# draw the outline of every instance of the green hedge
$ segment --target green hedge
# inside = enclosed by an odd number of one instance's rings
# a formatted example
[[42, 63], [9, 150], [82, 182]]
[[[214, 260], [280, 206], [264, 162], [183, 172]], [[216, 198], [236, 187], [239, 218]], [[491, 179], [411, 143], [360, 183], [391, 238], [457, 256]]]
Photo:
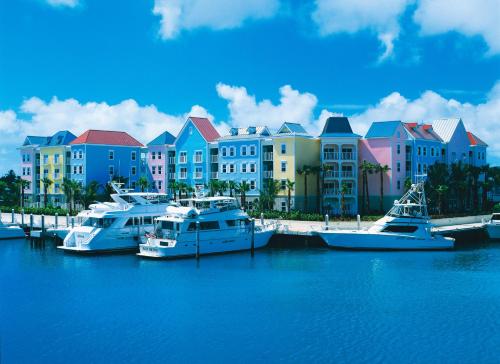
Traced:
[[[299, 211], [294, 210], [289, 213], [288, 212], [274, 211], [263, 211], [264, 217], [266, 219], [278, 219], [289, 220], [312, 221], [324, 221], [324, 215], [316, 213], [306, 213]], [[353, 216], [343, 216], [329, 216], [329, 221], [355, 221], [357, 217]], [[376, 215], [368, 215], [366, 216], [362, 216], [362, 221], [374, 221], [378, 220], [382, 216]], [[249, 216], [256, 218], [260, 218], [262, 211], [254, 210], [249, 212]]]
[[[25, 214], [46, 215], [55, 215], [56, 213], [60, 216], [65, 216], [68, 212], [67, 210], [60, 208], [52, 207], [48, 206], [50, 207], [43, 208], [39, 208], [25, 207], [24, 210]], [[21, 213], [21, 209], [20, 207], [16, 207], [0, 206], [0, 211], [6, 213], [10, 213], [14, 208], [14, 212], [19, 213]], [[72, 214], [76, 216], [76, 213]]]
[[496, 203], [498, 204], [494, 205], [493, 210], [493, 212], [500, 213], [500, 203]]

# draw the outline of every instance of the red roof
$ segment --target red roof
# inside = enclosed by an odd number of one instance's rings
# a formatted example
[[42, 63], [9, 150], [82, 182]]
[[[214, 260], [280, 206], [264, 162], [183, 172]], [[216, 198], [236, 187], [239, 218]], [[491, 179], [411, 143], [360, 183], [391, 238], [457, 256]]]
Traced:
[[476, 145], [480, 145], [487, 146], [487, 144], [472, 133], [471, 132], [467, 132], [468, 140], [469, 138], [470, 145], [474, 146]]
[[426, 131], [428, 131], [432, 129], [432, 125], [428, 124], [423, 124], [423, 129]]
[[195, 117], [189, 117], [189, 118], [200, 132], [207, 142], [211, 142], [215, 140], [216, 139], [220, 138], [220, 135], [212, 124], [209, 119], [205, 118]]
[[412, 136], [417, 139], [434, 140], [441, 141], [440, 137], [433, 131], [432, 126], [433, 125], [425, 124], [419, 124], [411, 122], [412, 123], [404, 123], [405, 127]]
[[108, 145], [131, 146], [136, 146], [141, 147], [144, 145], [138, 141], [127, 133], [118, 131], [91, 130], [88, 130], [85, 132], [70, 143], [71, 144], [95, 144]]
[[404, 125], [410, 127], [410, 128], [414, 128], [417, 127], [418, 123], [417, 125], [417, 122], [407, 122], [409, 123], [404, 123]]

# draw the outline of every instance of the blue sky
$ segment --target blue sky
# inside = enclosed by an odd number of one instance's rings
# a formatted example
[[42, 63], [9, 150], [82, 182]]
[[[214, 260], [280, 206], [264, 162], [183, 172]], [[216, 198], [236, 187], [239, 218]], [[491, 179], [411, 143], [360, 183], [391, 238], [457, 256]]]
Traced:
[[77, 134], [88, 128], [125, 129], [145, 143], [165, 128], [176, 133], [188, 113], [211, 117], [222, 132], [230, 125], [263, 124], [276, 127], [284, 120], [302, 122], [313, 134], [320, 128], [325, 117], [335, 112], [350, 116], [355, 130], [363, 133], [371, 121], [394, 119], [426, 121], [441, 117], [462, 117], [467, 127], [490, 143], [490, 161], [497, 164], [500, 159], [499, 131], [492, 131], [500, 122], [500, 33], [496, 17], [500, 4], [497, 0], [458, 1], [446, 0], [381, 0], [376, 2], [365, 0], [319, 0], [313, 1], [263, 0], [234, 1], [208, 0], [103, 1], [95, 0], [18, 0], [0, 2], [0, 140], [0, 173], [18, 162], [16, 147], [26, 133], [49, 134], [61, 128], [68, 128]]

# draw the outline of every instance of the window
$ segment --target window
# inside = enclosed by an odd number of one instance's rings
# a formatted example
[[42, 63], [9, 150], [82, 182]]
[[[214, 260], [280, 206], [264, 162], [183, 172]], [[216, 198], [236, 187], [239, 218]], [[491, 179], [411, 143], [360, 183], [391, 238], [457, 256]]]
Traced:
[[285, 180], [281, 180], [280, 183], [280, 189], [282, 190], [286, 190], [287, 186], [287, 181]]
[[397, 182], [397, 189], [400, 190], [401, 186], [401, 182], [399, 179]]
[[31, 168], [29, 167], [27, 167], [27, 175], [31, 175]]
[[158, 174], [161, 175], [162, 173], [162, 166], [158, 166]]
[[187, 177], [187, 168], [185, 167], [181, 167], [180, 170], [180, 179], [186, 179]]
[[109, 153], [109, 160], [114, 160], [114, 151], [110, 150]]
[[482, 152], [482, 159], [485, 160], [485, 152]]
[[435, 151], [434, 147], [431, 147], [431, 156], [435, 157], [433, 156], [435, 156]]
[[56, 193], [56, 194], [60, 192], [60, 187], [59, 183], [55, 183], [54, 186], [54, 193]]
[[421, 165], [419, 162], [417, 170], [419, 174], [420, 172], [421, 174], [422, 169]]
[[153, 175], [156, 174], [156, 166], [152, 166], [152, 173]]
[[286, 172], [287, 168], [287, 162], [285, 161], [281, 161], [281, 172]]
[[221, 148], [221, 153], [223, 157], [226, 157], [227, 155], [227, 149], [228, 148], [225, 147]]
[[234, 173], [235, 169], [235, 165], [234, 164], [230, 164], [229, 167], [229, 173]]
[[400, 144], [397, 144], [397, 154], [399, 155], [401, 153], [401, 149]]
[[59, 154], [54, 154], [54, 163], [57, 164], [59, 163]]
[[132, 151], [131, 154], [131, 159], [132, 161], [136, 161], [137, 154], [136, 151]]
[[427, 154], [427, 147], [424, 147], [423, 150], [423, 155], [426, 156]]
[[43, 155], [43, 163], [46, 164], [48, 163], [48, 155]]
[[44, 177], [48, 177], [48, 173], [49, 173], [48, 169], [44, 169], [43, 174], [44, 172]]
[[77, 166], [73, 166], [73, 174], [77, 174], [78, 170], [77, 169], [78, 167]]
[[287, 204], [286, 201], [281, 201], [281, 210], [282, 212], [286, 212], [287, 208]]
[[420, 145], [417, 149], [417, 155], [420, 156], [421, 154], [421, 149]]
[[250, 166], [250, 173], [255, 173], [256, 169], [256, 165], [255, 163], [251, 163]]
[[255, 190], [256, 188], [256, 181], [254, 180], [250, 180], [250, 188], [251, 190]]
[[234, 157], [235, 155], [235, 147], [230, 147], [229, 150], [229, 155], [230, 157]]
[[195, 174], [194, 178], [197, 179], [201, 179], [202, 177], [203, 172], [202, 171], [202, 167], [196, 167], [195, 170]]
[[160, 151], [158, 151], [157, 155], [158, 153], [158, 159], [160, 159], [161, 161], [162, 157], [162, 152]]
[[252, 145], [251, 147], [250, 145], [250, 154], [251, 156], [255, 156], [256, 154], [256, 147]]
[[424, 164], [423, 167], [423, 172], [426, 173], [427, 173], [427, 164]]
[[55, 169], [54, 170], [54, 179], [58, 179], [59, 177], [60, 171], [61, 170], [57, 168]]
[[246, 156], [247, 154], [247, 146], [242, 146], [240, 150], [240, 152], [242, 156]]
[[134, 181], [132, 182], [131, 183], [131, 189], [136, 189], [136, 182]]
[[83, 174], [83, 165], [80, 165], [79, 168], [79, 173], [82, 174]]
[[400, 172], [401, 171], [401, 167], [400, 162], [397, 162], [397, 172]]
[[200, 222], [200, 230], [213, 230], [220, 229], [219, 222], [217, 221], [202, 221], [204, 222]]
[[84, 151], [80, 150], [78, 152], [78, 157], [79, 159], [83, 159], [83, 152]]
[[156, 159], [156, 152], [152, 151], [154, 152], [151, 152], [151, 159], [154, 160]]
[[23, 175], [27, 174], [25, 173], [25, 169], [23, 166], [22, 171], [22, 175]]
[[187, 152], [185, 151], [181, 151], [179, 154], [179, 163], [187, 163]]
[[135, 176], [136, 174], [136, 168], [137, 167], [133, 166], [131, 168], [131, 174]]
[[77, 151], [73, 151], [73, 159], [77, 159]]
[[227, 173], [227, 166], [226, 164], [222, 164], [221, 169], [222, 167], [221, 172], [223, 173]]
[[162, 188], [162, 181], [160, 180], [161, 181], [157, 181], [157, 186], [158, 190], [161, 190]]
[[247, 171], [247, 164], [243, 163], [242, 165], [241, 163], [241, 173], [246, 173]]
[[281, 144], [281, 154], [286, 154], [286, 144]]
[[411, 233], [415, 232], [418, 228], [417, 226], [403, 225], [390, 225], [388, 226], [381, 231], [386, 232], [405, 233]]
[[114, 175], [114, 166], [109, 166], [109, 175]]
[[202, 163], [202, 151], [195, 151], [194, 158], [194, 163]]

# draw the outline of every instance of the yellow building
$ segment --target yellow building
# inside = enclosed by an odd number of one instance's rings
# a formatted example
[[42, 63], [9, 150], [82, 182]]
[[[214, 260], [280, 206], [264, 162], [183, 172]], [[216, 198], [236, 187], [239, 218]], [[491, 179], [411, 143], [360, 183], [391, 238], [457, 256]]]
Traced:
[[[315, 212], [319, 211], [318, 200], [318, 182], [319, 174], [316, 169], [319, 165], [320, 159], [319, 153], [320, 149], [320, 143], [319, 139], [311, 137], [300, 124], [286, 122], [281, 127], [276, 134], [272, 136], [273, 154], [273, 179], [279, 182], [280, 186], [280, 191], [275, 203], [275, 209], [283, 211], [286, 211], [288, 207], [288, 195], [287, 180], [291, 181], [295, 183], [294, 188], [291, 192], [291, 209], [311, 212]], [[306, 191], [306, 179], [307, 181], [307, 194]]]
[[76, 138], [73, 134], [67, 131], [60, 131], [48, 139], [47, 143], [40, 147], [40, 169], [39, 188], [40, 194], [39, 201], [43, 205], [45, 190], [43, 180], [46, 178], [52, 182], [47, 189], [47, 204], [54, 206], [62, 206], [65, 202], [65, 198], [63, 190], [63, 181], [65, 177], [69, 177], [70, 173], [70, 165], [71, 155], [69, 147], [69, 143]]

